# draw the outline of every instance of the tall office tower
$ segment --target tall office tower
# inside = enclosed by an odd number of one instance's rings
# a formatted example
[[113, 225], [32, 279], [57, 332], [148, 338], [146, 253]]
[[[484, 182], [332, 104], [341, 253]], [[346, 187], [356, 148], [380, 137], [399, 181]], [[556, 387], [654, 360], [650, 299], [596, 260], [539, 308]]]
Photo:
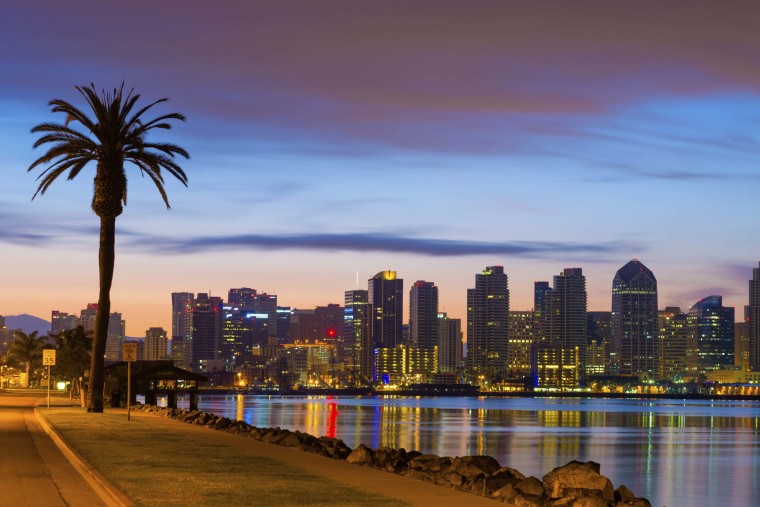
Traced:
[[548, 281], [536, 281], [534, 284], [534, 310], [536, 321], [535, 335], [537, 340], [542, 340], [546, 339], [546, 312], [549, 296], [552, 290]]
[[94, 332], [95, 326], [95, 319], [97, 311], [98, 303], [88, 303], [86, 309], [81, 310], [79, 320], [79, 324], [84, 328], [85, 332]]
[[257, 295], [257, 291], [255, 289], [247, 288], [231, 288], [228, 292], [228, 300], [227, 302], [229, 306], [236, 307], [245, 310], [251, 310], [254, 306], [254, 301]]
[[587, 305], [586, 282], [581, 268], [565, 268], [562, 273], [553, 278], [553, 289], [549, 294], [549, 299], [547, 306], [548, 341], [561, 344], [567, 350], [577, 348], [579, 361], [578, 373], [582, 379], [585, 374], [585, 368], [587, 333]]
[[491, 266], [484, 269], [480, 274], [476, 274], [475, 289], [467, 289], [467, 345], [466, 368], [473, 372], [481, 372], [485, 375], [491, 376], [506, 373], [507, 358], [509, 315], [509, 301], [508, 278], [502, 266]]
[[122, 348], [125, 338], [125, 322], [121, 317], [121, 313], [111, 313], [109, 316], [105, 354], [104, 356], [106, 361], [119, 361], [122, 357]]
[[303, 343], [314, 342], [318, 340], [318, 334], [315, 313], [314, 309], [295, 309], [291, 312], [290, 319], [291, 336], [294, 342]]
[[75, 329], [79, 324], [79, 320], [75, 315], [71, 315], [65, 312], [61, 312], [54, 309], [51, 313], [51, 334], [58, 335], [61, 331]]
[[212, 297], [205, 293], [199, 293], [195, 299], [192, 311], [192, 367], [194, 371], [208, 371], [208, 364], [218, 359], [221, 342], [223, 314], [221, 297]]
[[437, 315], [438, 325], [438, 366], [440, 372], [457, 372], [462, 365], [463, 347], [461, 325], [461, 319], [453, 319], [448, 317], [446, 313], [441, 313]]
[[409, 311], [410, 345], [414, 348], [431, 349], [438, 345], [438, 289], [433, 282], [417, 281], [410, 288]]
[[749, 283], [749, 304], [746, 313], [746, 318], [748, 325], [749, 366], [751, 371], [760, 371], [760, 267], [753, 268], [753, 276]]
[[735, 322], [734, 342], [735, 340], [734, 353], [735, 358], [734, 361], [735, 366], [739, 367], [743, 371], [751, 371], [750, 365], [749, 344], [749, 323], [748, 318], [749, 310], [749, 306], [745, 304], [744, 311], [744, 320], [740, 322]]
[[[658, 365], [656, 378], [662, 380], [682, 380], [687, 373], [689, 356], [693, 352], [689, 351], [689, 328], [686, 314], [678, 307], [666, 307], [664, 311], [658, 312], [658, 350], [656, 356]], [[696, 355], [693, 363], [696, 363]]]
[[194, 294], [187, 292], [177, 292], [171, 294], [172, 306], [171, 355], [175, 364], [184, 368], [190, 368], [192, 364], [192, 312], [194, 305]]
[[[246, 354], [250, 354], [254, 346], [257, 320], [251, 313], [240, 311], [239, 307], [224, 305], [224, 316], [222, 326], [222, 335], [220, 345], [220, 358], [223, 362], [226, 371], [232, 371], [241, 364], [242, 356]], [[264, 315], [262, 320], [265, 326], [268, 324], [268, 316]], [[268, 333], [265, 328], [263, 340], [266, 345]]]
[[315, 323], [318, 334], [316, 338], [320, 341], [335, 341], [342, 338], [344, 313], [343, 307], [338, 304], [329, 304], [326, 306], [317, 306], [314, 310]]
[[5, 327], [5, 317], [1, 315], [0, 316], [0, 328], [1, 328]]
[[371, 335], [369, 326], [371, 314], [369, 304], [368, 291], [362, 290], [345, 291], [344, 308], [344, 326], [343, 335], [348, 354], [352, 353], [354, 366], [360, 378], [372, 380], [374, 376], [374, 347], [371, 340]]
[[647, 267], [636, 259], [633, 259], [617, 271], [612, 284], [612, 345], [615, 361], [612, 368], [617, 374], [642, 376], [653, 378], [656, 373], [656, 339], [658, 332], [658, 315], [657, 282], [655, 276]]
[[143, 358], [145, 360], [162, 360], [167, 358], [169, 352], [168, 349], [168, 339], [166, 331], [161, 327], [152, 327], [145, 331], [144, 351]]
[[522, 378], [531, 375], [531, 349], [536, 341], [537, 319], [537, 314], [533, 311], [509, 311], [509, 318], [508, 347], [507, 349], [508, 367], [511, 376]]
[[[277, 306], [276, 310], [277, 328], [276, 332], [279, 344], [291, 343], [291, 330], [290, 325], [291, 311], [291, 307], [283, 307]], [[342, 314], [341, 316], [341, 327], [342, 325]]]
[[268, 327], [268, 341], [267, 345], [278, 345], [279, 341], [278, 334], [278, 324], [277, 309], [278, 305], [277, 300], [277, 295], [264, 293], [256, 293], [253, 297], [253, 309], [256, 314], [266, 314], [269, 316]]
[[734, 365], [734, 308], [722, 306], [722, 296], [713, 295], [702, 299], [693, 305], [690, 309], [688, 317], [692, 343], [696, 343], [697, 351], [697, 374], [704, 374], [710, 371], [725, 369]]
[[403, 279], [397, 278], [395, 271], [381, 271], [368, 280], [368, 291], [369, 303], [372, 314], [370, 330], [374, 347], [394, 347], [403, 343]]

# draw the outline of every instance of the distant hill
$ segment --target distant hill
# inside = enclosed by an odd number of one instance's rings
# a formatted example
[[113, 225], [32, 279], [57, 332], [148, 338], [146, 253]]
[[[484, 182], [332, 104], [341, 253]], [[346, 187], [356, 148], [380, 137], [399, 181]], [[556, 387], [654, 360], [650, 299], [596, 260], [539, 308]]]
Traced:
[[25, 333], [30, 333], [34, 331], [38, 331], [38, 334], [45, 337], [51, 329], [51, 323], [41, 318], [32, 315], [24, 314], [13, 316], [5, 316], [5, 325], [7, 329], [15, 330], [20, 329]]

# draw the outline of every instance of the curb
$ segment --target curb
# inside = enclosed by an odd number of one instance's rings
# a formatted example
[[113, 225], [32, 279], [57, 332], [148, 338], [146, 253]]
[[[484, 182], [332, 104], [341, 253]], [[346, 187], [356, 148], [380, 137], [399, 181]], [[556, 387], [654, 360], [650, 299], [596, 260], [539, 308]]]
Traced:
[[83, 478], [93, 489], [103, 502], [110, 507], [133, 507], [135, 504], [123, 493], [114, 486], [99, 472], [82, 457], [77, 454], [61, 437], [58, 433], [48, 422], [37, 405], [34, 410], [35, 417], [42, 428], [50, 437], [61, 452]]

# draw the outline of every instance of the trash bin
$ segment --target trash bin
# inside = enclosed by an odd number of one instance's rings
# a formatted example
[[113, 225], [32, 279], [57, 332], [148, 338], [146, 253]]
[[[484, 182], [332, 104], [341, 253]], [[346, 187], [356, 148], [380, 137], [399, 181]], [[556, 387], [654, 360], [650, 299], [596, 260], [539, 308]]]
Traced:
[[121, 393], [119, 390], [113, 390], [111, 393], [111, 406], [112, 408], [116, 408], [120, 407]]

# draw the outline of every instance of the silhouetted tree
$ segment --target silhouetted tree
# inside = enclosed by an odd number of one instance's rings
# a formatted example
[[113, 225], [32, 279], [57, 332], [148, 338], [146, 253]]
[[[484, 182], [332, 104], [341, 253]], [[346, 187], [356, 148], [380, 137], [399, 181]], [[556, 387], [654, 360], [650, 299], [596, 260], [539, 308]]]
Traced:
[[[52, 112], [65, 114], [65, 123], [43, 123], [33, 128], [31, 133], [42, 133], [34, 145], [34, 149], [47, 144], [48, 151], [30, 165], [29, 171], [41, 165], [46, 166], [38, 178], [40, 182], [33, 198], [44, 193], [57, 178], [65, 173], [68, 180], [74, 179], [90, 162], [95, 162], [94, 189], [91, 207], [100, 220], [99, 273], [99, 293], [90, 369], [90, 386], [87, 403], [88, 412], [103, 412], [104, 357], [110, 308], [110, 291], [113, 278], [115, 255], [115, 219], [122, 213], [127, 197], [127, 179], [124, 163], [129, 163], [152, 180], [166, 205], [170, 207], [164, 187], [163, 169], [187, 186], [187, 176], [174, 160], [177, 155], [188, 158], [188, 153], [176, 144], [149, 142], [145, 138], [152, 129], [171, 129], [170, 120], [184, 121], [185, 117], [178, 113], [170, 113], [149, 120], [142, 118], [152, 107], [167, 100], [163, 98], [138, 109], [134, 108], [140, 97], [133, 89], [124, 95], [124, 85], [109, 92], [102, 90], [99, 95], [94, 85], [75, 87], [84, 98], [89, 108], [88, 115], [68, 102], [58, 99], [49, 102]], [[71, 123], [79, 124], [79, 129], [70, 128]]]
[[67, 380], [71, 383], [72, 389], [71, 394], [73, 395], [79, 384], [78, 380], [85, 370], [91, 363], [92, 333], [86, 333], [82, 325], [76, 328], [62, 331], [54, 337], [57, 350], [55, 372], [58, 377]]
[[27, 375], [27, 379], [31, 379], [31, 374], [33, 371], [33, 365], [41, 363], [42, 351], [45, 345], [45, 338], [37, 336], [39, 332], [35, 331], [27, 334], [19, 330], [15, 332], [15, 338], [8, 351], [8, 357], [13, 360], [18, 364], [23, 364]]

